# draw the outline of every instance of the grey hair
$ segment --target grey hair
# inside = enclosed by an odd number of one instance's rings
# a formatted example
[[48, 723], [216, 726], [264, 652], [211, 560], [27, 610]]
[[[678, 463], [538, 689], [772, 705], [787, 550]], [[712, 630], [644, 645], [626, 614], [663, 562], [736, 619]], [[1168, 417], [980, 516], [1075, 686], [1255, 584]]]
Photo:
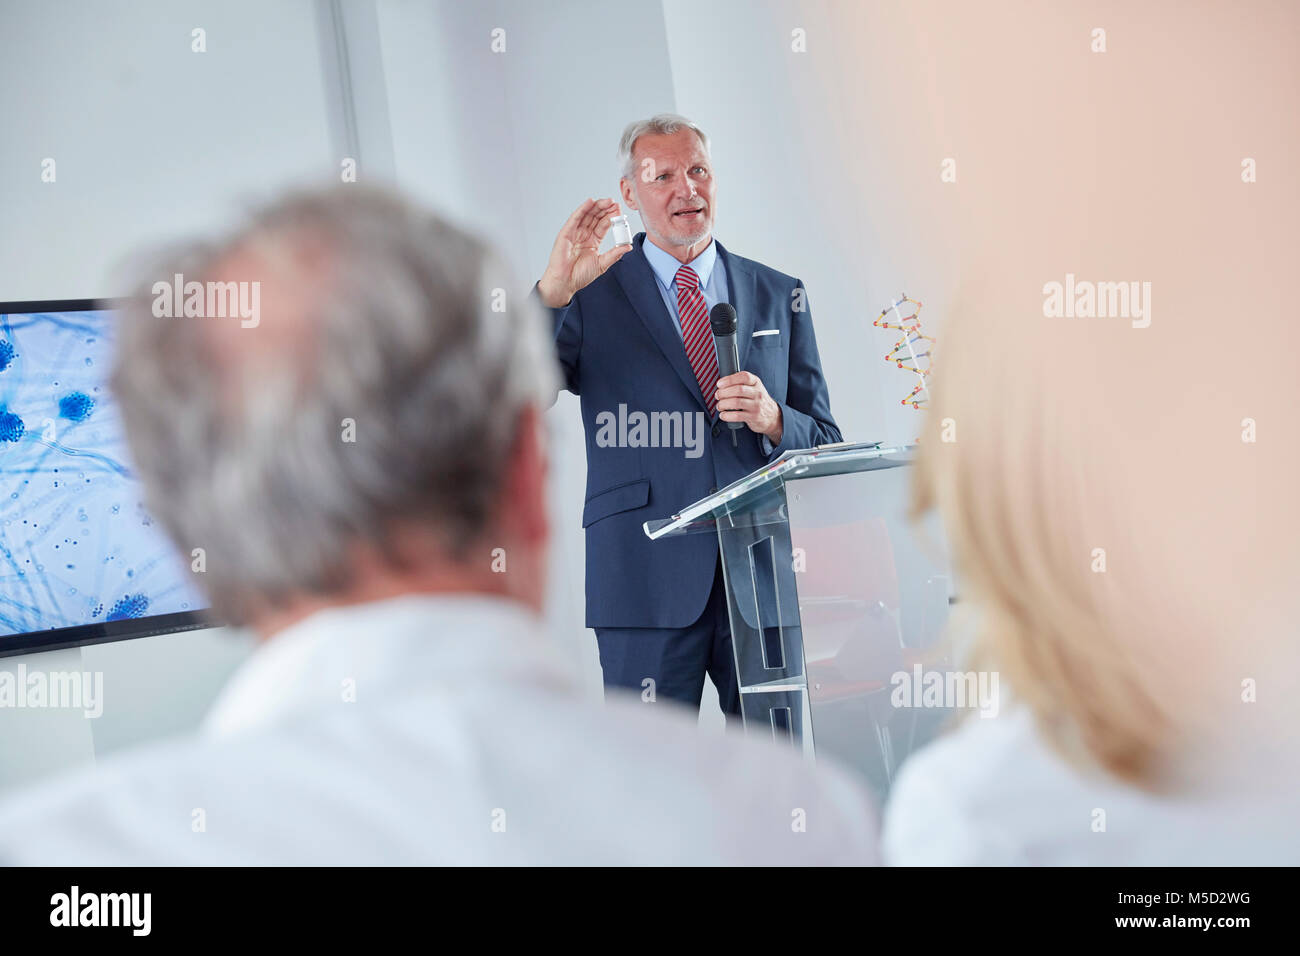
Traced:
[[[190, 244], [152, 268], [123, 307], [112, 384], [150, 513], [160, 521], [187, 560], [195, 548], [205, 549], [204, 587], [216, 612], [235, 624], [298, 594], [328, 594], [346, 585], [355, 544], [370, 545], [384, 560], [405, 565], [406, 529], [427, 530], [454, 560], [491, 528], [491, 509], [526, 407], [546, 408], [556, 395], [559, 374], [540, 311], [516, 286], [487, 245], [441, 218], [387, 192], [351, 185], [293, 195], [257, 212], [221, 242]], [[257, 327], [241, 327], [239, 318], [156, 318], [155, 281], [181, 273], [186, 283], [245, 278], [230, 272], [231, 261], [254, 261], [273, 299]]]
[[699, 138], [707, 155], [711, 156], [709, 137], [695, 123], [683, 116], [673, 113], [660, 113], [649, 118], [628, 124], [620, 139], [618, 150], [618, 158], [622, 178], [632, 179], [635, 167], [632, 153], [637, 139], [646, 134], [670, 134], [685, 129], [693, 130]]

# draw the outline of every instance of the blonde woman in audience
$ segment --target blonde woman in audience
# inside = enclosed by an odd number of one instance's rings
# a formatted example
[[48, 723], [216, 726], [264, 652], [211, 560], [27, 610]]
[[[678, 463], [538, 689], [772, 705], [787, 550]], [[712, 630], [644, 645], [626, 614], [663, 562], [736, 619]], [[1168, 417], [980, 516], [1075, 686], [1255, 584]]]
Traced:
[[[934, 403], [914, 476], [914, 510], [940, 512], [958, 567], [965, 667], [996, 672], [1004, 695], [994, 718], [973, 714], [904, 765], [886, 810], [885, 859], [895, 864], [1243, 864], [1300, 862], [1300, 824], [1295, 820], [1296, 754], [1294, 712], [1297, 554], [1296, 379], [1285, 368], [1297, 344], [1279, 283], [1268, 281], [1267, 232], [1257, 248], [1213, 261], [1214, 244], [1195, 236], [1153, 255], [1135, 238], [1098, 242], [1098, 254], [1025, 243], [979, 271], [984, 278], [957, 295], [935, 368]], [[1055, 316], [1053, 281], [1066, 285], [1064, 261], [1071, 262], [1075, 297], [1085, 294], [1080, 282], [1148, 276], [1150, 287], [1128, 283], [1129, 315]], [[1225, 361], [1223, 315], [1231, 313], [1243, 284], [1253, 289], [1254, 330], [1269, 347], [1251, 351], [1250, 363]]]

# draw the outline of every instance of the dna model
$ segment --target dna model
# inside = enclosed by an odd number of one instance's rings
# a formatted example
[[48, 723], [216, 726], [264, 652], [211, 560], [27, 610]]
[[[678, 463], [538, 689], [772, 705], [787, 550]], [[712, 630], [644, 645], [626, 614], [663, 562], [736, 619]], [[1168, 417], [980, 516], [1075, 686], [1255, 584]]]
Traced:
[[[898, 368], [916, 374], [917, 384], [899, 404], [908, 405], [917, 410], [924, 408], [929, 399], [928, 380], [931, 368], [931, 356], [937, 339], [924, 333], [919, 315], [923, 304], [903, 294], [882, 312], [874, 321], [872, 326], [902, 332], [901, 336], [885, 357], [886, 361], [895, 363]], [[909, 304], [913, 307], [910, 315], [904, 315], [900, 308]], [[886, 320], [892, 314], [893, 322]]]

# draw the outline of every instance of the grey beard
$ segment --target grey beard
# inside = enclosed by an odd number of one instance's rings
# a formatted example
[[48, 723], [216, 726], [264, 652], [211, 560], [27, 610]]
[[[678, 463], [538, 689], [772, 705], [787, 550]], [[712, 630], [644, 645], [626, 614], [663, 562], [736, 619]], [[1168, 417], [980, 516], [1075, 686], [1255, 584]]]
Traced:
[[683, 240], [677, 241], [671, 240], [667, 237], [655, 232], [651, 232], [647, 225], [647, 230], [655, 238], [668, 245], [689, 246], [701, 241], [711, 233], [711, 224], [703, 229], [697, 234], [694, 234]]

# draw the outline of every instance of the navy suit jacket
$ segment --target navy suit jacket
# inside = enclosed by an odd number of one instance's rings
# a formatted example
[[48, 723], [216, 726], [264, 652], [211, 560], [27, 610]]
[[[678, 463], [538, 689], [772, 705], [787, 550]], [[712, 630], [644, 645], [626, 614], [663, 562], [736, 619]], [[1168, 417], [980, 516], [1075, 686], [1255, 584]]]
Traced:
[[[765, 454], [760, 436], [745, 427], [737, 432], [735, 448], [726, 423], [709, 417], [674, 320], [666, 307], [642, 248], [646, 234], [637, 234], [632, 249], [562, 308], [552, 310], [555, 344], [565, 387], [581, 398], [588, 468], [582, 523], [586, 534], [586, 624], [590, 627], [687, 627], [702, 615], [713, 584], [719, 548], [716, 534], [691, 534], [652, 541], [643, 533], [643, 521], [669, 516], [790, 450], [843, 440], [832, 415], [805, 293], [799, 280], [717, 246], [725, 266], [729, 301], [737, 309], [739, 365], [759, 377], [783, 413], [782, 441]], [[611, 422], [621, 417], [625, 415], [679, 412], [704, 426], [699, 457], [684, 447], [652, 447], [630, 427], [621, 443]], [[758, 330], [775, 330], [775, 334], [752, 336]]]

